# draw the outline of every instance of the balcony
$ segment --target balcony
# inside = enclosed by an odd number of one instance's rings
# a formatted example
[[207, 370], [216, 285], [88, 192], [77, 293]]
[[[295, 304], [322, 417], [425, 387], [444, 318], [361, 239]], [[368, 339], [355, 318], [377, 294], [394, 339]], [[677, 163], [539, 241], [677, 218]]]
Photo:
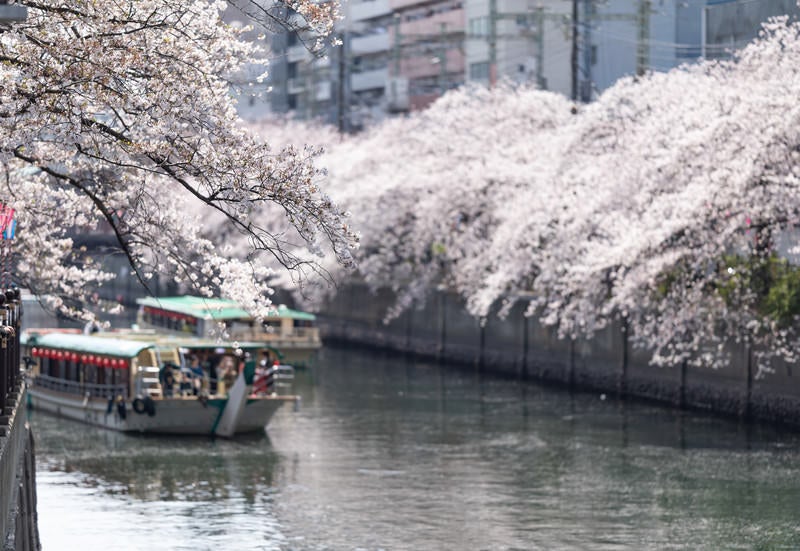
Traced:
[[389, 50], [390, 46], [390, 37], [388, 33], [381, 33], [361, 37], [353, 38], [351, 42], [351, 55], [365, 55]]
[[[418, 57], [403, 59], [401, 63], [400, 73], [404, 76], [413, 79], [425, 77], [438, 77], [442, 71], [440, 64], [439, 52], [434, 50], [426, 55], [421, 55]], [[445, 64], [446, 73], [463, 72], [465, 67], [464, 58], [464, 54], [460, 51], [451, 49], [445, 52], [446, 59]]]
[[416, 20], [403, 22], [400, 26], [400, 34], [409, 36], [420, 35], [435, 35], [442, 32], [442, 25], [445, 24], [445, 31], [447, 34], [464, 32], [464, 11], [462, 8], [439, 13], [433, 13], [431, 16]]
[[319, 102], [326, 101], [331, 99], [331, 81], [324, 81], [316, 83], [315, 88], [315, 100]]
[[370, 0], [356, 4], [351, 4], [349, 7], [349, 11], [347, 18], [352, 22], [365, 20], [387, 15], [391, 12], [388, 0]]
[[385, 88], [388, 77], [388, 68], [382, 68], [363, 72], [351, 74], [351, 89], [356, 92], [372, 89]]

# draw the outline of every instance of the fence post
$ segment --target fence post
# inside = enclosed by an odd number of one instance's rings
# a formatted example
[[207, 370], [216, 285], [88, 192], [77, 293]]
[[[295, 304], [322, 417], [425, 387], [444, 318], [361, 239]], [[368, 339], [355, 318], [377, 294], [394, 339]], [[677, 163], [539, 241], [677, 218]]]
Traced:
[[20, 323], [20, 307], [18, 299], [17, 301], [18, 290], [12, 289], [8, 289], [5, 293], [7, 303], [10, 311], [9, 326], [6, 332], [9, 340], [8, 345], [8, 353], [10, 381], [9, 387], [14, 394], [19, 391], [20, 377], [20, 365], [19, 342], [20, 332], [21, 328]]
[[[0, 362], [0, 415], [6, 415], [6, 409], [9, 404], [8, 399], [10, 391], [9, 383], [10, 375], [10, 367], [6, 353], [6, 342], [5, 337], [0, 337]], [[6, 325], [6, 319], [7, 312], [5, 308], [5, 298], [4, 294], [0, 293], [0, 329]]]

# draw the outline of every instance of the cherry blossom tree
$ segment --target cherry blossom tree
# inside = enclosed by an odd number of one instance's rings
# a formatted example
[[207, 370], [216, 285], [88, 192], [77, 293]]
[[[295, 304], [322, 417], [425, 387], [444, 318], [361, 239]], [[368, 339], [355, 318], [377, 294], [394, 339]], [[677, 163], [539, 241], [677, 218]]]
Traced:
[[765, 26], [762, 37], [726, 62], [706, 62], [620, 82], [591, 105], [574, 106], [557, 95], [529, 89], [461, 90], [449, 93], [427, 111], [389, 122], [363, 135], [331, 144], [319, 163], [328, 169], [330, 194], [353, 213], [353, 223], [364, 235], [357, 259], [361, 277], [374, 287], [390, 287], [400, 295], [395, 313], [440, 285], [460, 292], [475, 316], [489, 316], [499, 304], [501, 316], [519, 300], [529, 303], [528, 313], [558, 327], [562, 337], [589, 335], [616, 319], [622, 319], [635, 343], [653, 350], [653, 363], [666, 366], [685, 362], [716, 367], [726, 361], [726, 344], [738, 341], [750, 346], [761, 368], [768, 369], [771, 357], [795, 360], [797, 315], [800, 310], [800, 272], [785, 260], [796, 243], [794, 229], [798, 222], [797, 162], [800, 151], [796, 98], [800, 81], [800, 27], [780, 17]]
[[[94, 0], [24, 0], [29, 19], [0, 34], [0, 174], [5, 184], [4, 203], [15, 209], [18, 217], [16, 277], [36, 292], [56, 294], [59, 308], [77, 315], [93, 286], [110, 277], [72, 246], [69, 230], [107, 225], [145, 287], [155, 273], [188, 282], [203, 294], [221, 293], [263, 313], [269, 291], [265, 255], [283, 268], [297, 269], [314, 262], [286, 247], [281, 234], [290, 230], [315, 252], [324, 241], [340, 263], [349, 264], [356, 237], [348, 228], [344, 214], [322, 190], [314, 151], [285, 148], [274, 149], [242, 127], [229, 91], [229, 79], [246, 64], [263, 62], [262, 52], [219, 19], [226, 2], [199, 0], [98, 1]], [[202, 233], [209, 213], [220, 215], [223, 225], [246, 237], [247, 248], [234, 257], [222, 242]], [[291, 6], [316, 29], [328, 29], [331, 12], [310, 1], [301, 0]], [[276, 205], [280, 222], [271, 219], [269, 226], [251, 215], [265, 204]], [[203, 204], [202, 214], [188, 204]]]
[[[286, 125], [284, 121], [264, 121], [254, 129], [270, 141], [304, 147], [315, 138], [324, 151], [318, 163], [328, 172], [328, 187], [338, 203], [346, 206], [354, 215], [353, 219], [363, 237], [358, 257], [360, 275], [374, 288], [386, 286], [397, 292], [398, 301], [389, 318], [415, 302], [422, 302], [429, 290], [442, 283], [452, 285], [466, 277], [467, 270], [454, 267], [473, 260], [498, 221], [496, 212], [521, 188], [529, 186], [526, 175], [519, 169], [540, 147], [551, 147], [553, 131], [571, 117], [570, 102], [558, 95], [511, 87], [493, 91], [475, 87], [450, 93], [428, 109], [405, 118], [393, 119], [364, 133], [349, 137], [340, 136], [322, 126], [296, 122]], [[541, 130], [536, 139], [518, 140], [519, 135], [535, 129]], [[307, 287], [303, 291], [313, 299], [320, 298]], [[328, 263], [324, 266], [335, 275], [337, 267]], [[322, 294], [333, 289], [323, 284]]]

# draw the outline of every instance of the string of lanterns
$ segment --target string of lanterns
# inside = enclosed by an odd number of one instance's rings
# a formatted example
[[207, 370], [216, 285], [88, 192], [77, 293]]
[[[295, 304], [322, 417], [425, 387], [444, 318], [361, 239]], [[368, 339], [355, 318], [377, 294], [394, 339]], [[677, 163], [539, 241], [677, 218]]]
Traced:
[[70, 351], [33, 347], [31, 350], [31, 356], [39, 358], [45, 358], [53, 360], [62, 360], [76, 362], [86, 365], [95, 365], [99, 367], [104, 367], [116, 369], [128, 369], [130, 365], [129, 359], [116, 358], [91, 354], [81, 354]]

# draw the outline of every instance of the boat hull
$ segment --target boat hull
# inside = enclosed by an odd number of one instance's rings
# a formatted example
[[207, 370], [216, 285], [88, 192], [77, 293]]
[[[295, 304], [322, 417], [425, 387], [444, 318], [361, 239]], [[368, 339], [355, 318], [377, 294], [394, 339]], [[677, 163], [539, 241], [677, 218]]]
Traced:
[[[194, 397], [154, 399], [155, 410], [154, 415], [135, 412], [130, 401], [124, 402], [124, 413], [119, 404], [113, 403], [110, 408], [107, 400], [97, 398], [83, 399], [79, 396], [36, 387], [29, 388], [28, 403], [32, 409], [48, 412], [62, 417], [117, 431], [165, 434], [208, 435], [214, 434], [228, 400], [224, 398], [211, 398], [204, 402]], [[248, 397], [244, 406], [244, 410], [234, 429], [234, 434], [264, 430], [271, 417], [284, 403], [297, 401], [293, 396]]]

